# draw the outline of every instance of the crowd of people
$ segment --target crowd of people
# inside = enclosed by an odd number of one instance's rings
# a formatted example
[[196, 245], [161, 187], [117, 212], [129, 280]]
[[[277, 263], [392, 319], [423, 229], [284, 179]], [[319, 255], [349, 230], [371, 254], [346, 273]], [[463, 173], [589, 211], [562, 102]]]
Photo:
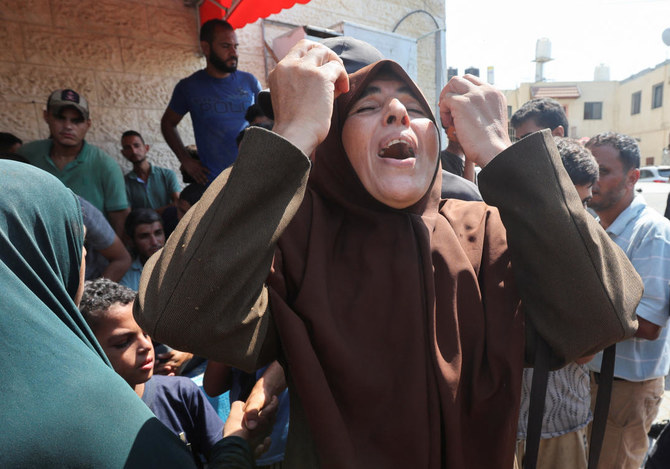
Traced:
[[[136, 130], [125, 130], [119, 138], [121, 153], [133, 166], [126, 175], [111, 157], [84, 139], [92, 121], [87, 99], [72, 88], [50, 92], [44, 113], [49, 138], [25, 144], [13, 134], [2, 134], [0, 168], [0, 180], [11, 196], [0, 199], [0, 274], [5, 290], [0, 325], [4, 340], [0, 408], [4, 421], [2, 467], [329, 467], [523, 468], [528, 461], [529, 422], [534, 334], [545, 340], [598, 336], [567, 318], [610, 315], [629, 319], [618, 338], [612, 395], [598, 468], [640, 468], [648, 451], [647, 433], [658, 410], [670, 364], [667, 323], [670, 312], [670, 222], [647, 206], [634, 189], [641, 157], [634, 138], [610, 131], [581, 142], [568, 137], [568, 121], [560, 103], [548, 98], [529, 100], [512, 117], [510, 138], [503, 94], [474, 76], [454, 77], [442, 90], [436, 119], [421, 91], [401, 67], [364, 42], [342, 36], [319, 43], [300, 41], [269, 75], [269, 94], [251, 74], [238, 70], [237, 36], [227, 22], [213, 19], [202, 26], [200, 39], [207, 67], [178, 82], [160, 123], [163, 136], [181, 164], [184, 189], [173, 171], [149, 162], [150, 146]], [[548, 377], [537, 468], [586, 468], [589, 460], [588, 435], [598, 388], [606, 375], [597, 343], [569, 355]], [[193, 121], [196, 148], [186, 148], [176, 127], [187, 112]], [[212, 407], [211, 398], [227, 391], [232, 405], [223, 413]], [[540, 315], [561, 326], [552, 338], [541, 325]], [[445, 129], [449, 144], [441, 151], [440, 128]], [[204, 392], [191, 378], [202, 378]]]

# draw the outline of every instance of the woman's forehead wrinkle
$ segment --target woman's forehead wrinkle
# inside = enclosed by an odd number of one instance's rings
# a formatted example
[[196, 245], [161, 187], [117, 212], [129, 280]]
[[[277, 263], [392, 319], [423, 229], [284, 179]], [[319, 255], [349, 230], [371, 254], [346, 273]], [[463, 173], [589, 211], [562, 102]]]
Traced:
[[358, 99], [362, 99], [372, 94], [379, 93], [381, 93], [381, 89], [379, 87], [375, 86], [369, 86], [365, 88], [365, 89], [361, 94]]
[[[359, 97], [358, 100], [362, 99], [372, 94], [381, 93], [381, 88], [375, 85], [371, 85], [366, 87]], [[398, 95], [405, 94], [410, 96], [416, 99], [412, 91], [409, 87], [405, 85], [400, 85], [394, 92]]]

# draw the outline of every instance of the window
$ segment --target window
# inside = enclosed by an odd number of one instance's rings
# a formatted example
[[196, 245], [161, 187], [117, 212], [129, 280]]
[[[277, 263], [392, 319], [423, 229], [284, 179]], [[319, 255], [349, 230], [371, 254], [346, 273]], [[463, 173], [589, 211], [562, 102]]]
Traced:
[[639, 114], [640, 113], [641, 105], [641, 91], [640, 91], [633, 93], [631, 96], [631, 115]]
[[640, 169], [640, 179], [647, 178], [653, 178], [655, 175], [651, 170], [645, 169]]
[[584, 102], [584, 120], [598, 120], [602, 119], [602, 102]]
[[663, 83], [660, 83], [653, 86], [652, 91], [652, 109], [655, 109], [661, 107], [663, 103]]

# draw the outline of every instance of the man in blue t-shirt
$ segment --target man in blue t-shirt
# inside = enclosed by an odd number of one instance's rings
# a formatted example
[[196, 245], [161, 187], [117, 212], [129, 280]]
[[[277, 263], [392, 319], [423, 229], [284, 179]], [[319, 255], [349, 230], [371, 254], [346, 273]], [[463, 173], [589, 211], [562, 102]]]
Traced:
[[[254, 76], [246, 72], [238, 71], [237, 38], [234, 30], [230, 24], [223, 20], [215, 19], [206, 22], [202, 25], [200, 35], [201, 46], [207, 62], [206, 68], [195, 73], [179, 82], [175, 88], [170, 102], [161, 120], [161, 130], [166, 141], [180, 161], [183, 168], [197, 183], [205, 185], [212, 181], [223, 170], [234, 163], [237, 156], [237, 147], [235, 139], [241, 130], [246, 126], [245, 113], [248, 107], [254, 103], [257, 95], [260, 91], [260, 84]], [[190, 113], [193, 125], [197, 149], [200, 161], [191, 158], [185, 150], [177, 126], [186, 113]]]

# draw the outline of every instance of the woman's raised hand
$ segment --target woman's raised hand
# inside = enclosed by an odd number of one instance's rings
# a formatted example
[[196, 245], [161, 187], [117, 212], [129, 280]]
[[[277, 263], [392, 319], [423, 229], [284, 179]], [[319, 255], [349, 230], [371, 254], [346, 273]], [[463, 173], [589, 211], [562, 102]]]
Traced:
[[277, 65], [269, 76], [272, 104], [275, 117], [274, 131], [288, 140], [309, 156], [313, 151], [325, 138], [329, 131], [334, 99], [349, 90], [348, 76], [340, 58], [330, 49], [318, 43], [301, 39]]
[[462, 77], [455, 77], [450, 80], [441, 92], [439, 103], [440, 117], [443, 125], [453, 125], [467, 159], [483, 167], [498, 154], [511, 145], [510, 139], [508, 134], [506, 100], [503, 94], [492, 86], [471, 75], [466, 75]]

